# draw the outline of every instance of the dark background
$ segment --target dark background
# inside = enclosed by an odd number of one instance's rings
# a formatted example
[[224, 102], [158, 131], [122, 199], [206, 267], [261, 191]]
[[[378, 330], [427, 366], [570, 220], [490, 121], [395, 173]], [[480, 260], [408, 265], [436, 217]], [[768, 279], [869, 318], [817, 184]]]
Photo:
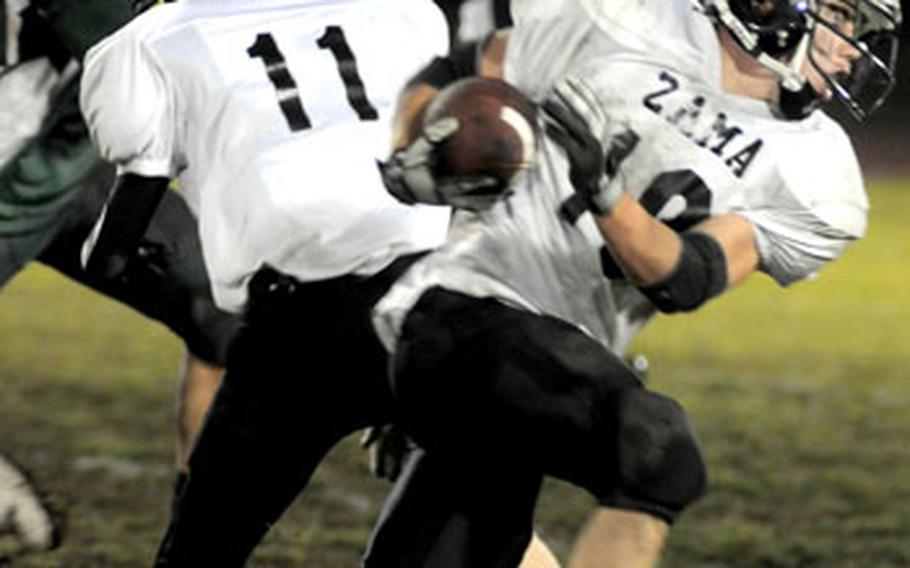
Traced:
[[851, 134], [865, 172], [868, 177], [883, 177], [910, 176], [910, 133], [907, 128], [910, 124], [910, 25], [905, 24], [910, 2], [903, 1], [902, 5], [905, 21], [898, 63], [898, 84], [883, 108], [863, 124], [859, 125], [850, 119], [838, 117]]

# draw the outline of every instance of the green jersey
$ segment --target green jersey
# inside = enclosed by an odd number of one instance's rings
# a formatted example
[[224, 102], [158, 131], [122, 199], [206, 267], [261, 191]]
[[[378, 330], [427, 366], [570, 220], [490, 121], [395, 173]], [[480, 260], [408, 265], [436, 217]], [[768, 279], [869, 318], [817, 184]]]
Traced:
[[79, 62], [89, 47], [128, 21], [131, 15], [126, 0], [1, 0], [0, 5], [0, 132], [4, 133], [0, 146], [0, 235], [28, 234], [49, 228], [75, 196], [80, 182], [100, 160], [93, 148], [78, 107]]

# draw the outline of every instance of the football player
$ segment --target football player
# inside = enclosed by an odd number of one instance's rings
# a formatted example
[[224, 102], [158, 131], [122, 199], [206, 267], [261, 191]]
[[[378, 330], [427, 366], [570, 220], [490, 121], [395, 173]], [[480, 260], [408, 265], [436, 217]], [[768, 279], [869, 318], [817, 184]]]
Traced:
[[384, 351], [370, 325], [369, 310], [390, 284], [418, 255], [442, 242], [448, 225], [448, 209], [404, 206], [385, 191], [376, 163], [388, 146], [395, 100], [406, 79], [447, 47], [447, 28], [441, 12], [430, 0], [240, 0], [221, 2], [188, 0], [151, 9], [92, 49], [86, 59], [81, 105], [93, 138], [103, 157], [117, 164], [119, 175], [105, 214], [84, 249], [88, 272], [109, 277], [123, 271], [123, 258], [137, 241], [156, 204], [174, 178], [199, 220], [200, 240], [218, 306], [243, 315], [244, 325], [230, 348], [225, 378], [190, 460], [190, 478], [177, 503], [157, 561], [160, 566], [242, 566], [258, 541], [306, 483], [317, 464], [339, 439], [361, 427], [389, 420], [391, 412]]
[[835, 99], [861, 120], [883, 103], [893, 84], [901, 10], [897, 0], [670, 0], [661, 3], [600, 0], [513, 1], [514, 28], [486, 42], [479, 73], [506, 78], [543, 106], [537, 162], [490, 208], [488, 187], [469, 206], [476, 187], [433, 183], [433, 148], [459, 127], [456, 119], [429, 124], [413, 144], [408, 128], [440, 88], [460, 77], [476, 59], [458, 52], [430, 64], [403, 98], [397, 148], [383, 168], [389, 191], [407, 201], [469, 203], [456, 213], [448, 243], [413, 266], [376, 307], [375, 324], [393, 358], [392, 386], [403, 415], [403, 426], [425, 450], [408, 465], [373, 537], [366, 566], [515, 566], [531, 533], [531, 513], [542, 473], [558, 476], [590, 491], [603, 506], [582, 535], [573, 565], [650, 566], [656, 562], [670, 522], [706, 489], [706, 472], [696, 438], [677, 403], [643, 388], [620, 357], [630, 339], [655, 312], [691, 311], [759, 271], [785, 287], [815, 274], [865, 233], [868, 204], [857, 160], [845, 131], [818, 107]]
[[[180, 196], [168, 193], [148, 230], [129, 253], [128, 268], [115, 279], [86, 274], [79, 264], [80, 249], [107, 199], [114, 177], [113, 167], [102, 162], [92, 145], [78, 107], [80, 60], [88, 47], [130, 19], [130, 5], [122, 0], [95, 0], [80, 2], [6, 0], [0, 4], [0, 39], [0, 129], [4, 134], [0, 148], [0, 288], [34, 259], [101, 293], [118, 300], [165, 325], [185, 340], [188, 351], [179, 401], [177, 467], [184, 471], [191, 442], [221, 376], [228, 342], [238, 324], [238, 318], [214, 307], [193, 218]], [[59, 544], [59, 530], [52, 530], [57, 518], [45, 509], [28, 479], [8, 460], [0, 460], [0, 467], [9, 483], [0, 483], [0, 513], [5, 528], [19, 534], [25, 549], [45, 549]]]

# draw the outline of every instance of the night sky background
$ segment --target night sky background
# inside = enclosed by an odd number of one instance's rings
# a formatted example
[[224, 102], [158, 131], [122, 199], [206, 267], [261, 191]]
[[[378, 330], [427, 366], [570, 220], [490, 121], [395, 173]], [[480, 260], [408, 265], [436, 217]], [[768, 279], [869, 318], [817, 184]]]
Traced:
[[863, 124], [858, 125], [848, 118], [841, 120], [851, 134], [866, 175], [870, 178], [886, 176], [910, 176], [910, 26], [906, 21], [910, 7], [910, 2], [903, 0], [902, 5], [905, 23], [902, 33], [901, 47], [898, 62], [898, 84], [883, 108]]

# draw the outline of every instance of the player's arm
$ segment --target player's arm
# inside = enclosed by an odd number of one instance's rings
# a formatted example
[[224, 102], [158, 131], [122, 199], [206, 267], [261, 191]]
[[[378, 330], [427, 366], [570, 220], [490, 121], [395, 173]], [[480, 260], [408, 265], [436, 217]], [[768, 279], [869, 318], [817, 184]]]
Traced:
[[690, 311], [744, 279], [758, 267], [759, 253], [751, 224], [739, 215], [730, 214], [712, 218], [683, 233], [678, 233], [649, 213], [623, 190], [622, 161], [632, 152], [639, 141], [634, 133], [620, 130], [611, 125], [594, 93], [583, 80], [570, 78], [560, 83], [544, 106], [547, 134], [566, 151], [570, 166], [570, 177], [581, 207], [591, 211], [608, 246], [627, 276], [663, 312]]
[[481, 42], [462, 45], [443, 57], [435, 58], [409, 81], [399, 98], [393, 125], [392, 153], [386, 161], [378, 163], [387, 190], [400, 201], [410, 204], [419, 203], [450, 206], [477, 211], [488, 208], [507, 192], [508, 187], [492, 176], [451, 176], [441, 179], [435, 174], [436, 147], [459, 130], [460, 125], [456, 118], [447, 117], [424, 126], [424, 116], [428, 107], [440, 90], [459, 79], [480, 75], [494, 78], [501, 76], [501, 64], [508, 35], [508, 31], [499, 31]]
[[492, 34], [482, 41], [463, 44], [450, 51], [446, 56], [435, 58], [421, 70], [410, 80], [399, 98], [393, 129], [393, 149], [401, 149], [407, 147], [421, 134], [421, 127], [426, 109], [442, 88], [462, 78], [478, 75], [494, 78], [502, 78], [502, 64], [509, 36], [509, 30], [501, 30]]
[[[597, 224], [613, 254], [631, 280], [648, 292], [672, 294], [674, 285], [689, 288], [690, 299], [678, 303], [680, 309], [693, 309], [708, 299], [741, 282], [758, 267], [759, 254], [752, 225], [738, 214], [727, 214], [713, 217], [680, 234], [652, 216], [636, 201], [624, 192], [610, 214], [596, 216]], [[674, 282], [674, 278], [681, 278], [680, 282]]]
[[177, 137], [173, 125], [176, 104], [174, 96], [145, 40], [155, 19], [136, 20], [91, 48], [86, 55], [80, 88], [80, 107], [94, 144], [103, 159], [117, 165], [119, 174], [109, 201], [83, 248], [82, 261], [88, 271], [103, 277], [113, 277], [126, 268], [127, 261], [139, 252], [139, 248], [150, 221], [172, 178], [185, 166], [178, 158]]
[[82, 264], [88, 273], [105, 278], [115, 278], [124, 272], [130, 259], [136, 254], [143, 236], [161, 200], [168, 189], [169, 179], [165, 177], [148, 177], [127, 173], [118, 177], [111, 197], [91, 233], [83, 245], [82, 256]]

